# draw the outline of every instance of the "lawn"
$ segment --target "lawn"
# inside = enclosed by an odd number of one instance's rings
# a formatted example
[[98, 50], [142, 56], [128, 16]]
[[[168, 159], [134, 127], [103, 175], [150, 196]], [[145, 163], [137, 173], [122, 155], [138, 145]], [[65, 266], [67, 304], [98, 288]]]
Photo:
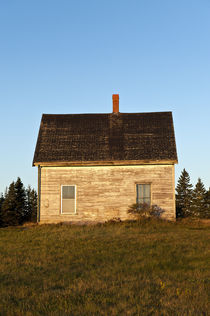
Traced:
[[146, 221], [139, 223], [132, 222], [118, 223], [110, 223], [102, 225], [89, 226], [49, 225], [9, 228], [0, 229], [0, 315], [135, 315], [208, 315], [209, 283], [208, 274], [209, 254], [208, 250], [209, 232], [209, 226], [200, 222], [192, 222], [170, 223], [162, 221]]

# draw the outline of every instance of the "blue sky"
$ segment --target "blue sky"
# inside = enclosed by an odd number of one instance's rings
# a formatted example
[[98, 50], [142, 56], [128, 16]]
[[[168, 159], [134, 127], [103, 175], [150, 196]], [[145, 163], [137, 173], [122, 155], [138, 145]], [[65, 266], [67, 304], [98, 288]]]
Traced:
[[112, 111], [112, 93], [120, 93], [120, 112], [130, 112], [173, 111], [179, 163], [176, 167], [176, 180], [184, 167], [189, 172], [193, 185], [200, 176], [206, 187], [210, 186], [210, 35], [210, 0], [204, 0], [80, 0], [38, 0], [34, 1], [22, 0], [7, 0], [0, 3], [0, 141], [1, 146], [0, 157], [0, 192], [20, 175], [25, 185], [37, 186], [37, 170], [31, 166], [42, 113], [108, 113]]

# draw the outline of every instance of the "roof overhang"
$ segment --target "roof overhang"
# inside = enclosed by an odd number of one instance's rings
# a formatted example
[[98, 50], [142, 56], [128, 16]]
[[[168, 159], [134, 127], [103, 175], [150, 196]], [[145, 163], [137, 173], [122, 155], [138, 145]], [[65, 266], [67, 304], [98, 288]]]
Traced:
[[178, 163], [178, 161], [176, 160], [124, 160], [116, 161], [118, 160], [114, 161], [64, 161], [44, 162], [35, 162], [34, 161], [33, 166], [50, 167], [50, 166], [55, 167], [66, 167], [83, 166], [107, 166], [122, 165], [120, 166], [127, 165], [147, 165], [145, 164], [154, 165], [173, 165]]

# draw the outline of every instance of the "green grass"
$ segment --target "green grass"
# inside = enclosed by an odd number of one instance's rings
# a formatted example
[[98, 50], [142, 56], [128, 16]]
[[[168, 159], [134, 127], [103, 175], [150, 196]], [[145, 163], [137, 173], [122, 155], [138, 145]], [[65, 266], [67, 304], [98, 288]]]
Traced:
[[31, 227], [8, 228], [0, 229], [0, 315], [116, 315], [208, 315], [208, 296], [209, 286], [208, 273], [209, 255], [208, 250], [209, 226], [198, 222], [172, 223], [152, 221], [139, 223], [118, 223], [90, 226], [47, 225]]

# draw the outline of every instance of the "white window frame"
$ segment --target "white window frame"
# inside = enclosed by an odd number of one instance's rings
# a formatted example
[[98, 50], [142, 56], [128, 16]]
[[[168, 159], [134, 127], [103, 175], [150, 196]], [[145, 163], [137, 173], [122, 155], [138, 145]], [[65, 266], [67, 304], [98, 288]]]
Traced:
[[[77, 186], [74, 184], [67, 184], [69, 185], [64, 184], [66, 185], [61, 185], [61, 214], [64, 215], [73, 215], [77, 213], [76, 209], [77, 203], [76, 204], [77, 196]], [[66, 213], [67, 212], [63, 213], [62, 207], [62, 203], [63, 199], [62, 197], [63, 187], [64, 187], [66, 186], [74, 186], [75, 188], [75, 201], [74, 210], [75, 208], [74, 212]]]
[[135, 189], [136, 197], [135, 201], [137, 201], [134, 203], [138, 203], [137, 200], [137, 185], [150, 185], [150, 206], [154, 205], [153, 204], [152, 199], [152, 183], [148, 182], [144, 182], [140, 181], [139, 182], [135, 182]]

